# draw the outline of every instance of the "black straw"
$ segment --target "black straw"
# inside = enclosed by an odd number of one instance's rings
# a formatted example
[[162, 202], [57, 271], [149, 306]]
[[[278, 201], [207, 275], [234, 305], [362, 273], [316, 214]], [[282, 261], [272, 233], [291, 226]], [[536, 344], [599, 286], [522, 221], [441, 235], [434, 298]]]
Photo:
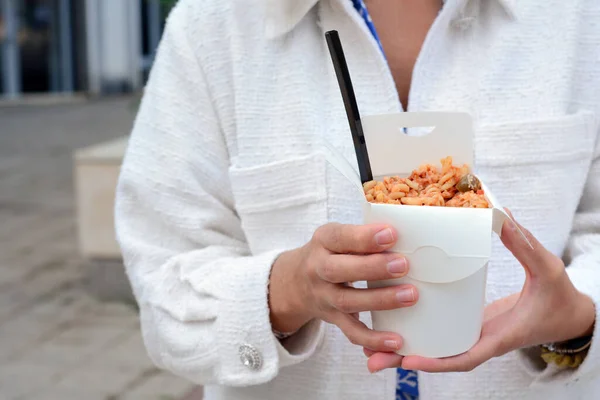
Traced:
[[359, 112], [351, 79], [341, 42], [337, 31], [333, 30], [325, 33], [326, 39], [344, 103], [353, 140], [362, 184], [363, 183], [373, 180], [373, 177]]

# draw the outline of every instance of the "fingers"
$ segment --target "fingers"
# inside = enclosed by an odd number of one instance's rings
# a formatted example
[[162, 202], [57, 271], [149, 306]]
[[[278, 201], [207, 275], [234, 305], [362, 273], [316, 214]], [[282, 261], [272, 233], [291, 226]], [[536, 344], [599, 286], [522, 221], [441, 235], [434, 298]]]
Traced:
[[512, 224], [508, 227], [512, 230], [515, 229], [519, 234], [522, 240], [526, 243], [529, 248], [533, 250], [534, 246], [531, 242], [531, 239], [536, 240], [532, 236], [530, 232], [528, 231], [522, 226], [517, 222], [512, 213], [508, 208], [504, 208], [505, 212], [510, 216], [510, 221], [504, 221]]
[[517, 303], [522, 293], [517, 293], [497, 300], [485, 307], [484, 317], [484, 321], [488, 321], [493, 319], [506, 312], [511, 310]]
[[357, 254], [376, 253], [384, 251], [392, 247], [395, 243], [397, 239], [397, 233], [389, 226], [380, 224], [370, 225], [348, 225], [344, 224], [330, 223], [321, 227], [316, 231], [313, 239], [325, 248], [334, 253], [344, 254], [349, 253]]
[[333, 283], [382, 280], [398, 278], [405, 276], [408, 271], [408, 267], [407, 260], [403, 257], [396, 253], [380, 253], [363, 256], [356, 255], [338, 254], [331, 255], [324, 264], [317, 266], [317, 273], [321, 279]]
[[397, 334], [389, 332], [382, 332], [371, 330], [362, 322], [348, 315], [338, 313], [334, 322], [342, 331], [349, 340], [353, 344], [372, 349], [376, 351], [396, 351], [400, 349], [402, 345], [402, 338]]
[[470, 371], [493, 357], [502, 355], [516, 348], [524, 347], [527, 343], [521, 339], [522, 328], [515, 325], [516, 321], [514, 317], [509, 314], [514, 304], [518, 299], [518, 295], [514, 295], [495, 302], [486, 308], [486, 322], [483, 327], [481, 340], [471, 349], [467, 352], [457, 356], [440, 359], [433, 359], [416, 356], [401, 357], [395, 354], [385, 353], [379, 353], [368, 348], [363, 349], [364, 354], [369, 357], [368, 367], [371, 372], [376, 372], [383, 369], [399, 367], [411, 370], [418, 370], [426, 372], [463, 372]]
[[440, 372], [467, 372], [471, 371], [484, 362], [492, 358], [496, 349], [497, 344], [493, 337], [483, 337], [471, 350], [459, 355], [451, 357], [436, 359], [417, 356], [407, 356], [403, 358], [401, 367], [408, 370], [416, 370], [433, 373]]
[[[550, 252], [527, 230], [519, 224], [514, 221], [506, 220], [503, 226], [501, 237], [502, 242], [506, 247], [525, 268], [534, 276], [546, 276], [550, 270], [558, 268], [560, 273], [564, 269], [564, 265], [561, 260]], [[523, 238], [517, 229], [517, 225], [528, 239]]]
[[402, 365], [402, 361], [404, 357], [392, 352], [378, 352], [371, 355], [368, 360], [367, 365], [369, 372], [374, 373], [385, 369], [392, 368], [397, 368]]
[[349, 314], [363, 311], [388, 310], [411, 306], [415, 304], [418, 299], [418, 293], [416, 288], [412, 285], [399, 285], [384, 288], [368, 289], [357, 289], [344, 286], [340, 286], [335, 290], [329, 292], [329, 296], [328, 303], [342, 313]]

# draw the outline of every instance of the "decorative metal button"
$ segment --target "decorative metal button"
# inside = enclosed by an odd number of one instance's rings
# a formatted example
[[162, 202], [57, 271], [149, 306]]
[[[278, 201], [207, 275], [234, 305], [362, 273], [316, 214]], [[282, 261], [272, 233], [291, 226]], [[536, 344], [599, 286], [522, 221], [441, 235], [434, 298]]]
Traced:
[[259, 370], [262, 366], [262, 357], [258, 350], [253, 346], [248, 344], [240, 345], [238, 352], [240, 357], [241, 362], [248, 368], [255, 371]]

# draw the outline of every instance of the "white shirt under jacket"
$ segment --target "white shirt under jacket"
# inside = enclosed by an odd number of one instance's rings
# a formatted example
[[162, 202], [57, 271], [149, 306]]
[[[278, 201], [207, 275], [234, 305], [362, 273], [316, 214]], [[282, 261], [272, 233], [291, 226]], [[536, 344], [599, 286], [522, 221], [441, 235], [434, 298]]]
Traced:
[[[124, 161], [117, 195], [116, 222], [127, 270], [140, 306], [144, 341], [155, 364], [206, 387], [206, 400], [394, 400], [396, 370], [369, 375], [361, 348], [351, 345], [337, 327], [315, 321], [307, 326], [283, 348], [271, 333], [267, 300], [267, 283], [272, 262], [282, 251], [304, 245], [317, 227], [328, 222], [361, 223], [360, 201], [351, 185], [323, 159], [324, 140], [334, 145], [352, 164], [356, 162], [342, 102], [324, 38], [324, 31], [335, 29], [341, 34], [362, 115], [399, 112], [401, 108], [392, 76], [372, 36], [349, 0], [181, 0], [169, 19]], [[468, 111], [474, 116], [476, 171], [504, 205], [554, 253], [566, 257], [570, 277], [579, 289], [600, 303], [600, 149], [598, 145], [600, 102], [600, 2], [596, 0], [448, 0], [427, 36], [413, 73], [409, 111]], [[520, 399], [600, 399], [600, 343], [595, 339], [585, 363], [576, 370], [549, 369], [516, 352], [493, 360], [471, 372], [459, 374], [419, 374], [421, 400]], [[524, 280], [523, 269], [495, 238], [486, 299], [492, 301], [520, 290]], [[238, 353], [243, 344], [256, 351], [256, 359], [244, 366]]]

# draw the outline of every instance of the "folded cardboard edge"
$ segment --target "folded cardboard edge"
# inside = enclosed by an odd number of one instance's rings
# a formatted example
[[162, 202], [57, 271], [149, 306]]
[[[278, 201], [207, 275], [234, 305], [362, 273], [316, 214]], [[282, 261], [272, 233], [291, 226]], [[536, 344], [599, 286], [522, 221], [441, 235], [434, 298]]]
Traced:
[[[472, 118], [468, 113], [458, 112], [403, 112], [387, 114], [371, 115], [363, 117], [362, 122], [364, 136], [370, 159], [372, 172], [374, 177], [388, 176], [394, 174], [408, 174], [423, 163], [437, 164], [441, 160], [451, 155], [455, 164], [466, 164], [473, 167], [473, 129]], [[427, 132], [420, 129], [426, 127], [434, 127], [431, 131]], [[407, 127], [412, 134], [404, 133]]]
[[516, 229], [522, 238], [532, 250], [535, 249], [528, 238], [519, 226], [500, 204], [499, 202], [492, 192], [488, 189], [486, 185], [482, 182], [481, 184], [485, 194], [489, 201], [493, 206], [493, 231], [501, 238], [503, 223], [508, 220]]
[[[367, 202], [364, 198], [364, 192], [360, 177], [357, 172], [347, 160], [341, 155], [339, 151], [326, 141], [323, 141], [323, 145], [328, 151], [323, 152], [325, 159], [353, 185], [364, 202]], [[524, 233], [505, 210], [502, 207], [497, 199], [483, 182], [482, 187], [488, 199], [492, 205], [494, 210], [493, 215], [493, 230], [500, 238], [503, 224], [506, 220], [515, 225], [520, 235], [532, 250], [533, 246]]]
[[[414, 259], [415, 254], [408, 254], [409, 264], [416, 261], [422, 266], [417, 269], [409, 269], [409, 273], [403, 278], [375, 281], [367, 281], [368, 287], [385, 287], [398, 285], [406, 282], [406, 278], [416, 281], [425, 283], [442, 284], [457, 282], [466, 279], [487, 266], [489, 262], [489, 257], [463, 256], [465, 257], [449, 258], [448, 260], [439, 262], [434, 265], [424, 263]], [[431, 267], [427, 268], [428, 264]]]
[[[430, 252], [424, 248], [420, 248], [411, 254], [405, 254], [409, 261], [409, 265], [414, 262], [421, 266], [418, 268], [409, 269], [408, 277], [414, 280], [431, 283], [448, 283], [460, 281], [474, 274], [487, 265], [489, 261], [489, 257], [485, 256], [461, 256], [463, 257], [448, 256], [445, 258], [438, 258], [437, 262], [432, 260]], [[421, 252], [427, 252], [425, 258], [421, 257]], [[443, 252], [443, 250], [436, 248], [437, 251]]]

